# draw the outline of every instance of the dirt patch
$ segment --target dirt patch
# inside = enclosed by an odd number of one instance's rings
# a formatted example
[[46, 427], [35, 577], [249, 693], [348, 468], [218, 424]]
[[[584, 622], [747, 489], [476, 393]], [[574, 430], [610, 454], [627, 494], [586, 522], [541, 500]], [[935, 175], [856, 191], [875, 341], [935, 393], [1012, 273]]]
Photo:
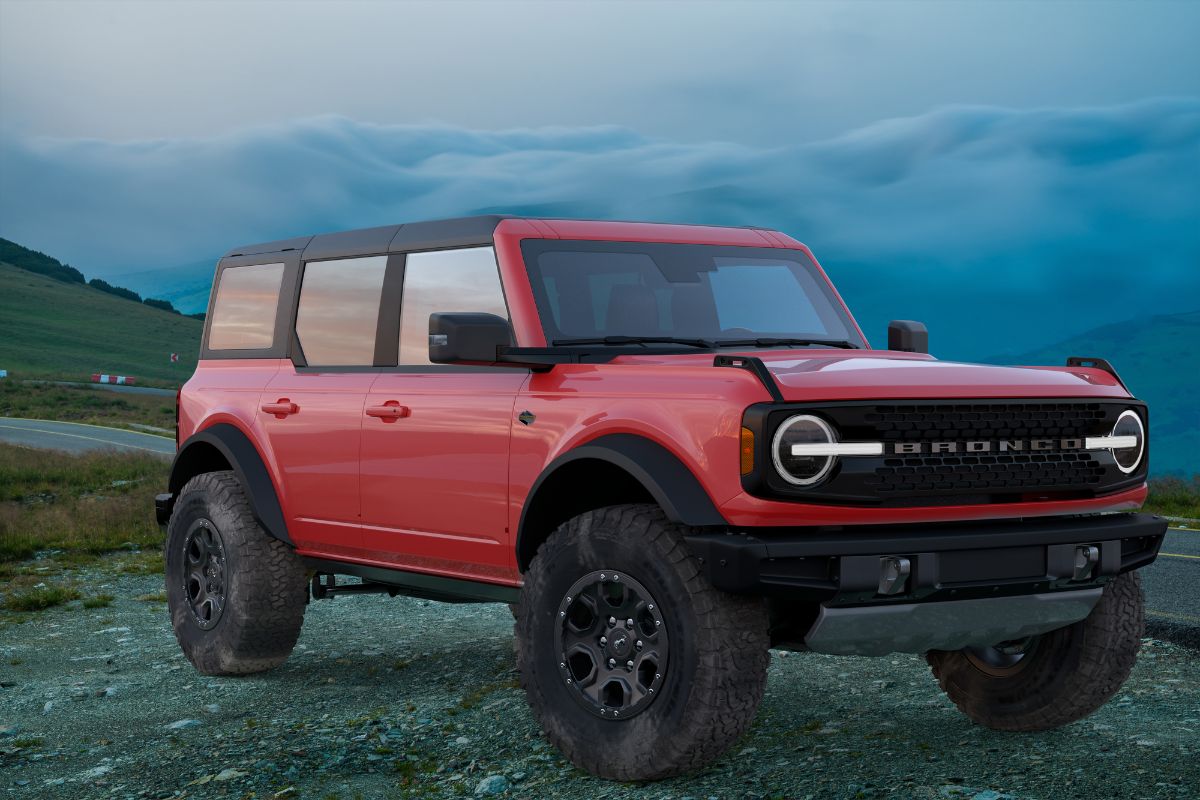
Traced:
[[978, 798], [1192, 798], [1200, 785], [1200, 660], [1194, 650], [1148, 639], [1131, 680], [1114, 701], [1092, 717], [1057, 732], [1027, 735], [1000, 734], [970, 724], [941, 694], [921, 658], [913, 656], [866, 659], [775, 653], [764, 704], [752, 729], [724, 758], [700, 774], [644, 786], [601, 782], [571, 767], [543, 740], [515, 683], [511, 617], [505, 606], [455, 605], [372, 596], [310, 604], [299, 647], [283, 668], [250, 678], [208, 678], [196, 673], [178, 652], [160, 596], [161, 577], [94, 571], [77, 576], [89, 596], [112, 595], [112, 606], [86, 609], [77, 603], [32, 614], [0, 613], [0, 788], [10, 797], [451, 797], [480, 795], [569, 798]]

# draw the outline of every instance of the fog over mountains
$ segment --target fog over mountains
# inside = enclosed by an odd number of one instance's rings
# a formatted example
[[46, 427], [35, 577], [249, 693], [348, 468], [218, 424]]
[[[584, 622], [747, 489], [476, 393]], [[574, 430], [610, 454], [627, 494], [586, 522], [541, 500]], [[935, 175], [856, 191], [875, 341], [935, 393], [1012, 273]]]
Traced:
[[888, 318], [924, 319], [939, 356], [963, 358], [1028, 351], [1105, 323], [1197, 308], [1200, 299], [1200, 98], [1175, 98], [1102, 108], [1025, 110], [976, 107], [945, 107], [917, 117], [888, 120], [826, 140], [770, 149], [726, 143], [676, 143], [613, 127], [483, 131], [441, 126], [383, 126], [326, 116], [211, 138], [118, 142], [0, 136], [0, 167], [8, 190], [0, 194], [0, 235], [54, 254], [94, 275], [175, 300], [185, 311], [201, 310], [215, 258], [234, 245], [307, 233], [490, 211], [568, 216], [763, 225], [779, 228], [812, 246], [873, 339], [880, 342]]

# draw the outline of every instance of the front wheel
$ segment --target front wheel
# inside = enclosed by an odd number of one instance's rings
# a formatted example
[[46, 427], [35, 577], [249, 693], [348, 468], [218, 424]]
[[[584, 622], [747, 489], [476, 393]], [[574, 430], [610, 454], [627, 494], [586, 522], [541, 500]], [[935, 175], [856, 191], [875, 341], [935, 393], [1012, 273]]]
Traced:
[[934, 651], [926, 656], [943, 690], [961, 711], [977, 723], [993, 729], [1009, 731], [1040, 731], [1056, 728], [1081, 719], [1103, 706], [1123, 685], [1134, 665], [1144, 629], [1144, 603], [1138, 574], [1130, 572], [1116, 577], [1104, 590], [1102, 597], [1087, 618], [1063, 628], [1020, 641], [950, 652]]
[[762, 699], [769, 660], [768, 620], [763, 599], [721, 593], [708, 583], [683, 540], [684, 529], [668, 521], [656, 506], [613, 506], [588, 512], [564, 523], [539, 550], [527, 572], [516, 612], [515, 643], [522, 683], [534, 714], [550, 739], [576, 766], [600, 777], [625, 781], [659, 779], [702, 767], [723, 752], [750, 726]]

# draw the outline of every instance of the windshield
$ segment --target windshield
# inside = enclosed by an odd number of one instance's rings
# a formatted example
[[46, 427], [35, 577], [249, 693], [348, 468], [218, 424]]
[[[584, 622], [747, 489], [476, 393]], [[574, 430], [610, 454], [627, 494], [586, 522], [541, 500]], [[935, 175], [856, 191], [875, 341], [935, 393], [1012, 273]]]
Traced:
[[811, 260], [800, 250], [659, 243], [640, 243], [527, 239], [521, 245], [548, 344], [565, 344], [575, 340], [602, 340], [606, 337], [675, 338], [754, 345], [753, 340], [790, 340], [782, 344], [837, 342], [856, 347], [866, 346], [849, 317]]

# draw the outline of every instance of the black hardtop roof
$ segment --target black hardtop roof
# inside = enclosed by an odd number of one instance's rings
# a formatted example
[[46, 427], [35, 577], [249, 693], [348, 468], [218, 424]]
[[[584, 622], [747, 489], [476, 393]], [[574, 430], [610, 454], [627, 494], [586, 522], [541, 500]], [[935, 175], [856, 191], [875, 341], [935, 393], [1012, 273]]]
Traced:
[[[223, 258], [272, 254], [290, 251], [302, 251], [303, 260], [333, 259], [396, 252], [408, 252], [491, 245], [495, 229], [504, 219], [549, 219], [544, 217], [526, 217], [504, 214], [492, 214], [441, 219], [328, 233], [268, 242], [234, 248], [225, 254]], [[728, 227], [757, 230], [765, 230], [756, 226], [723, 226], [706, 224], [702, 227]], [[675, 225], [688, 223], [661, 223]]]
[[222, 257], [247, 256], [301, 250], [305, 260], [350, 257], [360, 255], [430, 250], [491, 244], [494, 231], [499, 223], [511, 216], [496, 214], [444, 219], [321, 234], [274, 241], [234, 248]]

